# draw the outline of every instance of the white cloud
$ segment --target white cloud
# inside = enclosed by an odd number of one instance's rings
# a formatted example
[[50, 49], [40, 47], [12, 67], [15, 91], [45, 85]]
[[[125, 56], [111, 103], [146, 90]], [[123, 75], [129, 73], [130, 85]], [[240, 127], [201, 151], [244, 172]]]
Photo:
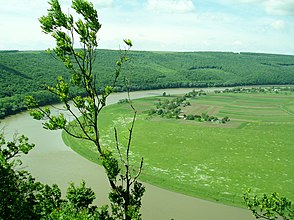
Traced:
[[219, 0], [227, 4], [232, 4], [236, 5], [241, 4], [256, 4], [261, 6], [268, 14], [275, 15], [294, 15], [294, 0]]
[[36, 13], [38, 10], [43, 9], [46, 7], [47, 7], [46, 1], [42, 0], [43, 1], [25, 0], [21, 1], [17, 0], [11, 0], [9, 1], [5, 1], [5, 3], [1, 3], [0, 11], [2, 15], [2, 13], [14, 15], [26, 15], [24, 14], [31, 15], [26, 13]]
[[276, 20], [272, 22], [271, 25], [274, 29], [279, 30], [284, 29], [286, 25], [284, 21], [282, 20]]
[[238, 17], [234, 15], [226, 13], [220, 12], [206, 12], [202, 13], [198, 13], [197, 18], [198, 16], [199, 21], [207, 23], [207, 22], [220, 23], [224, 24], [227, 23], [236, 22], [238, 19]]
[[193, 0], [148, 0], [147, 5], [147, 9], [152, 11], [161, 12], [178, 13], [182, 13], [193, 12], [195, 9], [195, 7], [192, 1]]
[[219, 2], [226, 4], [232, 4], [237, 5], [241, 4], [254, 3], [262, 3], [267, 0], [219, 0]]
[[234, 2], [247, 3], [259, 3], [263, 1], [264, 0], [237, 0]]
[[110, 8], [114, 6], [114, 1], [112, 0], [93, 0], [95, 1], [91, 1], [94, 5], [96, 9], [103, 8]]
[[[98, 11], [99, 19], [103, 26], [99, 34], [99, 48], [118, 49], [119, 45], [123, 45], [122, 39], [129, 38], [133, 41], [135, 50], [162, 50], [185, 51], [205, 50], [224, 51], [244, 51], [267, 52], [294, 54], [293, 34], [294, 35], [293, 17], [289, 16], [280, 17], [275, 15], [292, 15], [294, 0], [210, 0], [202, 4], [199, 0], [199, 7], [195, 4], [196, 0], [147, 0], [143, 1], [135, 0], [91, 0]], [[42, 33], [38, 18], [47, 13], [48, 5], [48, 0], [10, 0], [0, 5], [0, 27], [2, 31], [0, 37], [0, 49], [45, 49], [49, 47], [54, 47], [55, 43], [51, 37]], [[59, 0], [65, 12], [74, 12], [70, 7], [72, 0]], [[195, 7], [198, 13], [190, 13], [195, 11]], [[207, 2], [211, 2], [210, 6]]]
[[294, 15], [294, 0], [268, 0], [264, 2], [264, 5], [266, 10], [269, 14], [278, 15]]
[[234, 40], [236, 41], [233, 41], [232, 45], [237, 46], [242, 46], [243, 45], [242, 41], [238, 40]]

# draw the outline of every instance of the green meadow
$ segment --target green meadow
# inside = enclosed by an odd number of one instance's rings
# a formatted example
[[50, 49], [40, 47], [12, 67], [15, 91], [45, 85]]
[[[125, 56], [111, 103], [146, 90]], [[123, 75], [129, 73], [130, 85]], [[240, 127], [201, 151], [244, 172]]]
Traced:
[[[230, 121], [225, 124], [177, 119], [169, 119], [158, 116], [148, 116], [147, 111], [151, 109], [158, 100], [169, 99], [174, 97], [155, 97], [133, 100], [133, 104], [138, 112], [132, 142], [132, 163], [139, 166], [140, 158], [145, 158], [141, 180], [163, 188], [196, 197], [242, 207], [242, 193], [250, 187], [255, 194], [277, 192], [293, 201], [294, 195], [294, 93], [282, 93], [284, 94], [266, 93], [239, 94], [231, 93], [209, 93], [205, 96], [189, 99], [190, 105], [181, 109], [186, 113], [200, 114], [205, 113], [219, 117], [229, 116]], [[133, 117], [131, 107], [126, 103], [107, 106], [100, 115], [101, 138], [104, 145], [115, 150], [114, 127], [118, 129], [121, 150], [126, 146], [128, 135], [128, 129]], [[94, 146], [84, 141], [74, 139], [63, 133], [63, 138], [66, 144], [78, 153], [90, 160], [99, 163]]]

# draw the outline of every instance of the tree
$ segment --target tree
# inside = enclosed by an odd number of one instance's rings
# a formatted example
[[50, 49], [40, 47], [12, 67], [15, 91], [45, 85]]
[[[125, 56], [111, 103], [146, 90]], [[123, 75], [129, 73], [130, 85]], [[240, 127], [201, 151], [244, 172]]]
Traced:
[[195, 120], [195, 116], [191, 114], [190, 114], [186, 116], [186, 120]]
[[[96, 147], [99, 157], [106, 172], [111, 189], [109, 196], [111, 204], [111, 209], [113, 217], [117, 219], [140, 219], [141, 199], [145, 190], [144, 186], [137, 180], [141, 173], [143, 164], [143, 157], [136, 173], [132, 171], [129, 156], [132, 136], [136, 115], [136, 111], [129, 98], [130, 106], [134, 113], [133, 120], [129, 129], [129, 139], [124, 153], [118, 139], [117, 130], [114, 131], [115, 135], [116, 143], [115, 149], [117, 150], [119, 157], [115, 157], [112, 151], [102, 145], [100, 138], [99, 117], [101, 110], [105, 107], [107, 98], [114, 90], [122, 69], [123, 63], [128, 62], [127, 51], [132, 47], [132, 43], [130, 39], [123, 40], [127, 47], [122, 53], [119, 59], [116, 63], [112, 84], [102, 88], [97, 88], [97, 83], [99, 79], [99, 74], [93, 71], [93, 67], [98, 44], [97, 39], [97, 34], [101, 27], [101, 25], [98, 20], [98, 15], [92, 4], [84, 0], [72, 0], [72, 7], [78, 15], [83, 17], [75, 21], [72, 15], [63, 13], [58, 0], [51, 0], [47, 15], [43, 16], [39, 19], [43, 32], [52, 36], [56, 41], [56, 47], [50, 52], [63, 63], [70, 73], [69, 80], [59, 76], [56, 86], [48, 86], [49, 92], [55, 94], [64, 105], [63, 110], [71, 115], [75, 120], [71, 122], [63, 113], [56, 115], [52, 114], [48, 107], [42, 108], [38, 106], [38, 102], [31, 96], [27, 97], [26, 102], [31, 115], [36, 119], [42, 119], [46, 120], [43, 124], [45, 129], [53, 130], [62, 129], [70, 135], [76, 138], [86, 140], [92, 142]], [[77, 87], [83, 91], [84, 96], [76, 96], [72, 95], [72, 90]], [[78, 36], [81, 48], [77, 49], [74, 48], [75, 36]], [[71, 100], [74, 106], [69, 105]]]
[[90, 206], [95, 197], [93, 191], [85, 186], [85, 182], [81, 183], [80, 187], [75, 187], [73, 183], [70, 186], [67, 191], [66, 199], [61, 199], [61, 189], [55, 184], [51, 186], [42, 183], [35, 180], [28, 171], [24, 170], [20, 165], [22, 164], [21, 160], [16, 158], [24, 154], [28, 154], [35, 145], [28, 142], [28, 138], [24, 136], [15, 135], [12, 141], [6, 141], [2, 132], [0, 134], [0, 199], [0, 219], [24, 220], [22, 219], [34, 220], [43, 219], [41, 220], [62, 219], [106, 219], [109, 214], [105, 208], [106, 207], [98, 208], [95, 206]]
[[273, 193], [270, 195], [263, 194], [261, 197], [257, 197], [256, 195], [252, 195], [251, 191], [249, 189], [248, 191], [244, 193], [243, 198], [249, 210], [251, 210], [253, 214], [257, 219], [260, 218], [272, 220], [276, 219], [281, 218], [285, 220], [290, 220], [294, 218], [294, 209], [293, 205], [291, 201], [285, 197], [281, 197], [277, 192]]
[[69, 201], [76, 210], [78, 211], [82, 209], [87, 209], [91, 205], [95, 198], [96, 198], [94, 192], [90, 189], [92, 188], [86, 188], [85, 183], [83, 180], [80, 186], [81, 187], [77, 187], [73, 184], [75, 183], [71, 183], [67, 191], [67, 197]]
[[1, 184], [0, 193], [0, 219], [38, 219], [38, 214], [34, 210], [34, 206], [36, 202], [35, 191], [38, 186], [34, 179], [28, 172], [21, 170], [14, 169], [21, 164], [21, 160], [16, 160], [15, 158], [22, 154], [27, 154], [34, 146], [33, 144], [29, 144], [27, 138], [23, 136], [15, 136], [13, 141], [5, 141], [3, 133], [0, 133], [0, 186]]

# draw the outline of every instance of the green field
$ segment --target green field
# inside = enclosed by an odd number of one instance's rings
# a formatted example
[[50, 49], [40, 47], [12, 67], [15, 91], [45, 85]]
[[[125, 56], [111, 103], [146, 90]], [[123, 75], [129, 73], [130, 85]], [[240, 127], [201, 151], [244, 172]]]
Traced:
[[[133, 163], [138, 166], [140, 158], [144, 156], [144, 165], [141, 180], [171, 190], [197, 197], [233, 205], [242, 206], [242, 194], [247, 188], [251, 188], [254, 193], [270, 193], [275, 191], [288, 198], [294, 200], [294, 116], [294, 93], [282, 94], [267, 93], [245, 94], [223, 93], [219, 94], [209, 93], [208, 95], [190, 99], [191, 106], [182, 109], [187, 112], [192, 112], [196, 114], [206, 113], [221, 117], [228, 116], [232, 120], [225, 124], [218, 124], [210, 122], [202, 122], [179, 119], [168, 119], [157, 116], [147, 116], [146, 111], [153, 108], [158, 99], [167, 99], [173, 97], [156, 97], [133, 100], [134, 105], [138, 112], [133, 139], [132, 153]], [[118, 129], [121, 145], [126, 144], [128, 132], [127, 128], [132, 118], [132, 113], [127, 103], [107, 106], [102, 113], [100, 120], [102, 142], [109, 147], [114, 146], [113, 126]], [[94, 146], [82, 141], [71, 138], [63, 133], [64, 142], [81, 155], [93, 161], [98, 162]]]

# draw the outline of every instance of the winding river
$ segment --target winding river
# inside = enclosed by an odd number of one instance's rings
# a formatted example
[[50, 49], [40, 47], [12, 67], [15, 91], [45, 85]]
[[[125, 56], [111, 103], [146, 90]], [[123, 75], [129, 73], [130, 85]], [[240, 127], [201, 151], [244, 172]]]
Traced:
[[[9, 117], [1, 121], [0, 127], [4, 127], [5, 134], [9, 139], [15, 132], [28, 136], [31, 142], [37, 145], [28, 155], [23, 157], [23, 164], [32, 174], [38, 180], [50, 184], [56, 183], [62, 188], [63, 194], [71, 181], [78, 183], [83, 180], [95, 191], [97, 198], [95, 202], [98, 206], [107, 203], [108, 193], [110, 189], [107, 180], [106, 176], [102, 167], [85, 159], [74, 152], [62, 142], [61, 131], [48, 131], [42, 128], [41, 122], [32, 119], [26, 111], [25, 112]], [[249, 210], [224, 205], [187, 196], [178, 193], [172, 192], [144, 183], [146, 187], [146, 192], [143, 198], [143, 207], [142, 209], [143, 219], [150, 220], [176, 219], [177, 220], [191, 220], [195, 219], [204, 220], [250, 220], [254, 219]], [[132, 99], [150, 96], [161, 95], [164, 91], [168, 94], [182, 94], [191, 91], [191, 88], [187, 89], [170, 89], [133, 92], [131, 92]], [[126, 98], [126, 93], [117, 93], [111, 95], [108, 100], [108, 104], [116, 103], [120, 99]]]

